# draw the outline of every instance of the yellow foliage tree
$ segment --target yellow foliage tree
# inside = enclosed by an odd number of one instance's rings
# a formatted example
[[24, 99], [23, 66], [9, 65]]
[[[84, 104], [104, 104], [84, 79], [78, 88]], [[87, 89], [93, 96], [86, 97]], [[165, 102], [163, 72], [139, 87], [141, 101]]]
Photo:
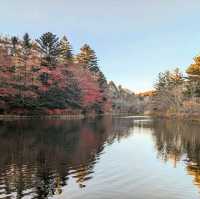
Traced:
[[186, 71], [188, 75], [193, 76], [200, 76], [200, 56], [198, 56], [194, 58], [194, 63], [190, 65]]

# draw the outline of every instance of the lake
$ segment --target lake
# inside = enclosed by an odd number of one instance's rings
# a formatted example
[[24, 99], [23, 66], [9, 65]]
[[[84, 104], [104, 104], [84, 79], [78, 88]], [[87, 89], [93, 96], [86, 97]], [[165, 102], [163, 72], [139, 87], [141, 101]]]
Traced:
[[192, 199], [200, 199], [200, 124], [192, 122], [185, 122], [155, 119], [148, 117], [105, 117], [97, 119], [69, 121], [61, 120], [37, 120], [5, 121], [0, 122], [0, 198], [10, 199], [13, 198], [49, 198], [84, 199]]

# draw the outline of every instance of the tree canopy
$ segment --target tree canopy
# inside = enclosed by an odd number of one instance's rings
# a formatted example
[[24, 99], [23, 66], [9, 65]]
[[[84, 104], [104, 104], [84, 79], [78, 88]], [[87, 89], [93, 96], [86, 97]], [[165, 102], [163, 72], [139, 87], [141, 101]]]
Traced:
[[98, 72], [99, 71], [98, 60], [95, 52], [88, 44], [84, 44], [82, 48], [80, 49], [80, 53], [78, 54], [76, 58], [78, 62], [82, 64], [90, 70], [94, 72]]
[[60, 57], [62, 60], [63, 61], [73, 61], [73, 58], [72, 47], [66, 36], [65, 36], [61, 39], [60, 44]]
[[50, 32], [46, 32], [48, 33], [44, 33], [40, 38], [36, 40], [39, 46], [39, 48], [43, 56], [43, 64], [51, 66], [56, 64], [58, 56], [60, 52], [60, 45], [59, 38], [54, 34]]

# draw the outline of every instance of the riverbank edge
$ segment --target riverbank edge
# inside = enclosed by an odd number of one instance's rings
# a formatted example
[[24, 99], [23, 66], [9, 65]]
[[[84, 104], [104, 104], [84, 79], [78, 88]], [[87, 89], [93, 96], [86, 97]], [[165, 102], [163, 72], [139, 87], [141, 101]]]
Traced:
[[196, 115], [170, 114], [137, 114], [123, 113], [119, 114], [113, 113], [104, 113], [106, 114], [102, 114], [90, 115], [91, 114], [86, 115], [82, 114], [72, 115], [8, 115], [10, 114], [4, 115], [0, 115], [0, 121], [9, 120], [21, 120], [26, 119], [52, 119], [71, 120], [76, 120], [93, 118], [107, 116], [117, 117], [126, 116], [149, 116], [153, 118], [160, 119], [174, 120], [191, 121], [196, 121], [200, 122], [200, 115]]
[[69, 115], [11, 115], [7, 114], [3, 115], [0, 115], [0, 121], [7, 120], [12, 120], [35, 119], [56, 119], [69, 120], [73, 120], [86, 119], [99, 117], [108, 116], [116, 117], [129, 116], [148, 116], [146, 115], [137, 114], [123, 113], [105, 113], [103, 114], [89, 114], [83, 115], [85, 114]]
[[155, 118], [161, 119], [174, 120], [189, 121], [193, 121], [200, 122], [200, 115], [198, 114], [199, 115], [191, 114], [182, 114], [178, 113], [168, 114], [155, 114], [153, 113], [148, 115], [151, 116]]
[[65, 120], [78, 119], [84, 119], [85, 117], [84, 115], [80, 114], [78, 115], [0, 115], [0, 121], [3, 120], [14, 120], [29, 119], [61, 119]]

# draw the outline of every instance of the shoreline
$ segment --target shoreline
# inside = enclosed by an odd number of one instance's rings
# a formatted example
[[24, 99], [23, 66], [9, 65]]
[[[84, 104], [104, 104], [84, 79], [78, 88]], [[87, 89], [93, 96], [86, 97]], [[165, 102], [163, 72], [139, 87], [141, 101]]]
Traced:
[[0, 121], [7, 120], [21, 120], [26, 119], [24, 120], [29, 119], [61, 119], [65, 120], [78, 119], [84, 119], [85, 117], [85, 116], [81, 114], [79, 115], [29, 115], [31, 116], [27, 115], [28, 116], [24, 115], [0, 115]]
[[[82, 114], [72, 115], [11, 115], [7, 114], [3, 115], [0, 115], [0, 121], [13, 120], [18, 120], [35, 119], [53, 119], [70, 120], [83, 119], [92, 118], [108, 116], [116, 117], [121, 116], [138, 116], [142, 114], [138, 114], [122, 113], [117, 114], [115, 113], [104, 113], [106, 114], [102, 114], [90, 115], [91, 114], [86, 115]], [[145, 116], [147, 115], [143, 115], [141, 116]]]
[[39, 119], [46, 120], [51, 119], [70, 120], [77, 120], [94, 118], [99, 117], [110, 116], [114, 117], [127, 116], [148, 116], [152, 117], [156, 119], [177, 120], [186, 121], [196, 121], [200, 122], [200, 116], [190, 115], [185, 116], [187, 115], [174, 114], [170, 115], [166, 114], [158, 115], [160, 114], [139, 114], [121, 113], [118, 114], [114, 113], [104, 113], [106, 114], [102, 114], [90, 115], [91, 114], [86, 115], [82, 114], [72, 115], [8, 115], [10, 114], [4, 115], [0, 115], [0, 121], [19, 120], [24, 120]]
[[149, 116], [151, 116], [158, 119], [162, 119], [182, 121], [193, 121], [200, 122], [200, 115], [180, 114], [152, 114]]

